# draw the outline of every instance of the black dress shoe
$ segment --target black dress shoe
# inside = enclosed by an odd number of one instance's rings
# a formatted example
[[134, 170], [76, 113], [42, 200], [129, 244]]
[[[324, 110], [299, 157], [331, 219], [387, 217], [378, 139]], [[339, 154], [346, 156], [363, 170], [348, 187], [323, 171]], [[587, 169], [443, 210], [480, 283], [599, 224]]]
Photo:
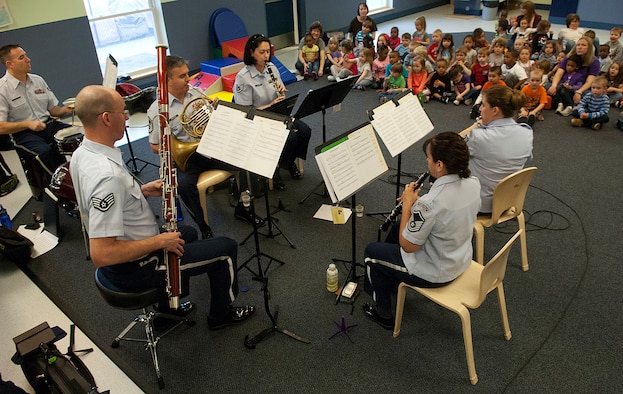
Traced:
[[209, 329], [214, 330], [241, 323], [253, 315], [255, 311], [254, 307], [250, 305], [246, 305], [241, 307], [237, 307], [229, 306], [225, 316], [220, 318], [215, 318], [208, 316], [207, 320]]
[[206, 229], [205, 227], [202, 231], [201, 229], [202, 239], [208, 239], [213, 237], [214, 236], [212, 231], [210, 227], [208, 225]]
[[265, 221], [261, 217], [252, 214], [250, 210], [245, 208], [241, 202], [236, 206], [234, 216], [239, 220], [244, 221], [252, 225], [254, 220], [257, 227], [261, 227], [265, 225]]
[[365, 303], [362, 308], [365, 316], [374, 321], [382, 327], [388, 330], [392, 330], [394, 327], [394, 318], [384, 318], [379, 315], [376, 308], [367, 303]]
[[288, 172], [289, 171], [292, 178], [298, 180], [302, 178], [302, 174], [300, 172], [298, 167], [295, 163], [291, 163], [288, 168]]
[[273, 181], [273, 186], [279, 190], [283, 191], [287, 190], [287, 187], [283, 181], [279, 173], [279, 169], [277, 169], [277, 170], [274, 174], [272, 179]]

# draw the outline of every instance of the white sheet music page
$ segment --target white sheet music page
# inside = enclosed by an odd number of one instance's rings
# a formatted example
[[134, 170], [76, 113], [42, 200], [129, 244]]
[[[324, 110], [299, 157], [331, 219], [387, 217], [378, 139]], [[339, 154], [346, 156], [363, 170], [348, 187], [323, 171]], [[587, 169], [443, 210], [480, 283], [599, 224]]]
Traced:
[[269, 178], [273, 175], [289, 132], [285, 124], [281, 121], [271, 119], [256, 115], [253, 119], [248, 119], [246, 112], [223, 105], [219, 105], [212, 114], [197, 149], [198, 153], [208, 157], [214, 158], [265, 177]]
[[394, 157], [402, 152], [424, 137], [435, 128], [433, 125], [416, 96], [412, 94], [408, 94], [398, 100], [399, 105], [395, 105], [394, 101], [389, 101], [374, 109], [372, 124], [390, 153]]
[[368, 123], [367, 125], [349, 134], [345, 137], [326, 147], [316, 158], [334, 203], [346, 199], [377, 177], [384, 173], [388, 169], [372, 126]]
[[116, 60], [109, 54], [106, 60], [104, 76], [102, 84], [104, 87], [108, 87], [115, 90], [117, 84], [118, 66]]

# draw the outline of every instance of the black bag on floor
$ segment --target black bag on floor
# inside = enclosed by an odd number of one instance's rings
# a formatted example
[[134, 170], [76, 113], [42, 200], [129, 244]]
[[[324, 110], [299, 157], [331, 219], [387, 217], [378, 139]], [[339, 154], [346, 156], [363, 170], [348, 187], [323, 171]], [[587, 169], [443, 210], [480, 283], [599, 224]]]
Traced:
[[17, 350], [12, 360], [15, 364], [20, 365], [28, 381], [37, 393], [68, 394], [92, 394], [99, 393], [93, 377], [87, 367], [73, 351], [73, 325], [72, 329], [72, 337], [68, 354], [61, 353], [54, 343], [67, 335], [60, 327], [50, 328], [47, 321], [30, 330], [14, 338]]
[[0, 226], [0, 255], [2, 255], [9, 260], [19, 264], [29, 260], [32, 251], [33, 243], [27, 238], [16, 231], [1, 225]]

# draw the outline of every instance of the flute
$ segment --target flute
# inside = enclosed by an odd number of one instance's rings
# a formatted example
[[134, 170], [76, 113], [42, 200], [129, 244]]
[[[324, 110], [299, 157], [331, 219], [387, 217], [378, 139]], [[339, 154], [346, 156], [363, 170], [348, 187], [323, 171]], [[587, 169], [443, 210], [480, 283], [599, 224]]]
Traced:
[[[390, 225], [395, 219], [400, 212], [402, 208], [402, 201], [400, 201], [394, 208], [384, 222], [380, 227], [380, 231], [381, 230], [386, 232]], [[430, 176], [429, 172], [424, 172], [415, 180], [415, 184], [414, 191], [420, 188], [425, 180]]]
[[[160, 177], [162, 181], [162, 205], [163, 217], [165, 221], [164, 228], [167, 232], [177, 232], [177, 173], [173, 163], [171, 151], [171, 129], [169, 123], [169, 115], [166, 58], [167, 45], [156, 45], [158, 60], [158, 71], [157, 69], [159, 114], [160, 126]], [[175, 253], [164, 250], [164, 261], [166, 268], [166, 290], [169, 300], [169, 306], [173, 309], [178, 309], [180, 305], [181, 281], [180, 259]]]

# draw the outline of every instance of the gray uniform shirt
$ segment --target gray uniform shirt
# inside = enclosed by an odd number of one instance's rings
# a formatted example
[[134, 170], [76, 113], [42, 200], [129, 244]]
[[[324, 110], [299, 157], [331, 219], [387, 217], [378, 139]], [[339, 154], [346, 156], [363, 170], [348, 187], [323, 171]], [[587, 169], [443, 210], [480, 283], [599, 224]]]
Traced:
[[70, 164], [70, 170], [81, 215], [90, 238], [96, 238], [115, 237], [122, 240], [140, 240], [159, 234], [158, 226], [154, 215], [141, 190], [141, 186], [126, 169], [120, 149], [111, 148], [84, 138], [82, 144], [73, 154]]
[[26, 86], [7, 72], [0, 80], [0, 121], [16, 122], [30, 120], [38, 120], [44, 122], [50, 118], [49, 110], [58, 104], [58, 100], [43, 78], [35, 74], [28, 74]]

